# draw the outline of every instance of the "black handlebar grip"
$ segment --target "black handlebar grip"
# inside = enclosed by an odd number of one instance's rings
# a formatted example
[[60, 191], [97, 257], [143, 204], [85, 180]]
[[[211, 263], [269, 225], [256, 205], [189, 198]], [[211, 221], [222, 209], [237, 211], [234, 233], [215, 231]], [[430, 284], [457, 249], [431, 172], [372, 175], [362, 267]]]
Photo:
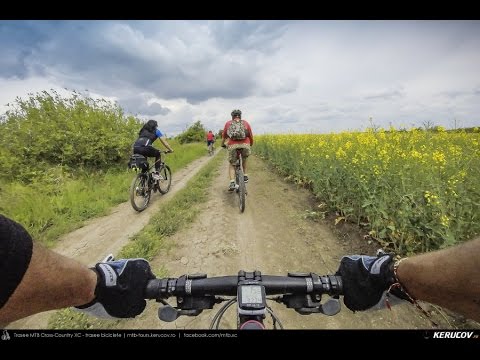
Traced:
[[332, 295], [343, 295], [343, 284], [342, 277], [340, 276], [332, 275], [328, 275], [328, 279], [329, 278], [332, 291]]
[[163, 279], [152, 279], [154, 280], [149, 280], [146, 286], [144, 293], [144, 298], [147, 299], [156, 299], [160, 297], [162, 293], [162, 288], [161, 284]]

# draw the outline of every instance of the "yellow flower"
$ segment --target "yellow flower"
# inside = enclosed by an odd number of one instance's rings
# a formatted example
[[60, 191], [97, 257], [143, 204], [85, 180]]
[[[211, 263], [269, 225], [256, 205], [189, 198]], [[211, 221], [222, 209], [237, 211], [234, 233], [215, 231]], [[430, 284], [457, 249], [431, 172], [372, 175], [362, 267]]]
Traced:
[[446, 215], [442, 215], [440, 219], [441, 224], [445, 227], [448, 227], [449, 223], [449, 219]]
[[340, 159], [344, 158], [346, 157], [346, 153], [345, 152], [342, 148], [341, 146], [337, 151], [336, 153], [336, 157]]
[[436, 150], [437, 151], [434, 151], [432, 155], [432, 159], [441, 166], [444, 166], [446, 163], [446, 159], [444, 153], [440, 151]]

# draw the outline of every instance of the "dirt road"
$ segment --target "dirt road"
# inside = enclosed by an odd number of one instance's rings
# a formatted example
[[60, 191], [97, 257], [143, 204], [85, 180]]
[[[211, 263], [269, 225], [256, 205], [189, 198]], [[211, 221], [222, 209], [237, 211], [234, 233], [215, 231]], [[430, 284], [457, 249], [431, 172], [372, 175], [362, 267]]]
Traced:
[[[203, 211], [195, 222], [169, 239], [173, 245], [168, 253], [162, 253], [151, 262], [154, 268], [165, 267], [170, 276], [179, 276], [186, 273], [206, 272], [209, 276], [224, 275], [235, 275], [241, 269], [249, 271], [258, 270], [265, 274], [285, 275], [290, 271], [334, 274], [342, 255], [366, 250], [351, 236], [340, 240], [323, 221], [317, 222], [306, 218], [307, 210], [311, 210], [312, 196], [308, 191], [286, 182], [269, 170], [267, 164], [252, 156], [250, 163], [247, 203], [244, 214], [239, 213], [234, 194], [227, 191], [227, 161], [223, 161], [209, 193], [209, 199], [203, 206]], [[338, 315], [331, 317], [316, 315], [303, 316], [278, 304], [271, 305], [286, 328], [295, 329], [408, 329], [431, 328], [431, 323], [409, 304], [395, 306], [392, 311], [382, 310], [354, 313], [344, 307], [342, 302], [342, 310]], [[158, 304], [151, 300], [143, 314], [136, 319], [123, 321], [118, 326], [122, 328], [167, 329], [183, 328], [192, 329], [207, 328], [215, 312], [206, 310], [199, 317], [182, 317], [171, 323], [159, 322], [157, 315]], [[234, 329], [236, 319], [231, 307], [222, 326]], [[449, 327], [449, 323], [443, 322], [442, 326]]]
[[[176, 172], [172, 176], [172, 183], [170, 191], [166, 194], [152, 193], [152, 198], [148, 208], [139, 214], [132, 207], [129, 201], [116, 206], [109, 215], [88, 221], [86, 225], [62, 237], [54, 249], [58, 253], [71, 257], [90, 266], [101, 260], [107, 254], [117, 254], [122, 247], [127, 243], [129, 238], [141, 230], [146, 225], [161, 203], [171, 198], [186, 185], [186, 184], [212, 157], [204, 156]], [[31, 316], [12, 323], [7, 328], [30, 329], [43, 329], [47, 328], [49, 316], [54, 312], [50, 311]]]
[[[333, 274], [342, 255], [361, 252], [372, 253], [375, 249], [374, 245], [368, 246], [348, 234], [339, 238], [324, 221], [314, 221], [306, 216], [312, 208], [313, 198], [311, 193], [285, 181], [269, 169], [267, 164], [252, 156], [250, 163], [247, 203], [245, 212], [240, 215], [234, 194], [227, 191], [227, 165], [225, 151], [221, 150], [220, 156], [225, 157], [209, 190], [209, 200], [202, 205], [202, 211], [196, 221], [167, 240], [171, 246], [152, 261], [152, 269], [166, 268], [170, 276], [179, 276], [186, 273], [204, 272], [211, 276], [236, 274], [240, 268], [249, 271], [257, 269], [265, 274], [284, 275], [291, 271]], [[161, 202], [172, 196], [211, 158], [205, 157], [175, 174], [171, 191], [163, 197], [156, 194], [150, 207], [144, 213], [137, 213], [132, 210], [129, 203], [122, 204], [114, 209], [110, 215], [93, 220], [85, 226], [65, 236], [55, 250], [90, 265], [100, 260], [98, 254], [116, 253], [127, 242], [129, 237], [142, 229]], [[406, 329], [431, 328], [430, 322], [409, 304], [394, 306], [392, 311], [384, 310], [354, 313], [342, 306], [342, 312], [332, 317], [317, 315], [302, 316], [278, 304], [272, 304], [273, 309], [286, 328], [295, 329]], [[206, 311], [196, 318], [182, 317], [171, 323], [161, 323], [157, 317], [158, 304], [150, 300], [144, 313], [135, 319], [120, 321], [118, 328], [172, 329], [177, 328], [208, 328], [214, 312]], [[46, 328], [51, 311], [9, 324], [9, 328]], [[236, 319], [234, 313], [229, 309], [221, 326], [234, 328]], [[436, 320], [445, 329], [453, 326], [437, 316]]]

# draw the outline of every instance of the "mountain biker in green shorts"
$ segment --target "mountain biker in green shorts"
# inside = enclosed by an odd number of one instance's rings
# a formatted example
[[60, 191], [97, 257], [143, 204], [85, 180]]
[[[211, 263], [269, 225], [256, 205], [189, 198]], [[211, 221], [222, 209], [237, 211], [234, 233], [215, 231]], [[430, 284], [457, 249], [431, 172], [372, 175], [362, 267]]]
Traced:
[[222, 135], [222, 146], [228, 148], [229, 172], [229, 179], [230, 181], [228, 190], [232, 192], [235, 188], [235, 173], [236, 149], [241, 149], [242, 153], [244, 176], [244, 181], [248, 183], [247, 160], [248, 157], [251, 153], [251, 146], [253, 146], [253, 135], [250, 124], [245, 120], [241, 119], [242, 112], [237, 109], [231, 112], [232, 120], [226, 121]]

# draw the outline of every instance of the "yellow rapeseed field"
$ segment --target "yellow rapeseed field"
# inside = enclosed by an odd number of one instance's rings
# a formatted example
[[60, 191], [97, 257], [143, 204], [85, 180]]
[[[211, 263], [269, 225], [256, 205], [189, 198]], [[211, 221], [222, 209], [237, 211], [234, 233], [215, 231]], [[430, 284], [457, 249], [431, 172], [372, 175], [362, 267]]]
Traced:
[[454, 132], [438, 127], [436, 131], [425, 131], [417, 129], [399, 131], [394, 129], [359, 132], [347, 132], [332, 134], [312, 134], [264, 135], [256, 137], [255, 153], [273, 163], [281, 172], [302, 183], [309, 184], [315, 194], [348, 221], [353, 221], [367, 228], [371, 236], [402, 254], [421, 252], [443, 247], [468, 239], [480, 233], [480, 133], [477, 128], [472, 132], [459, 131]]

